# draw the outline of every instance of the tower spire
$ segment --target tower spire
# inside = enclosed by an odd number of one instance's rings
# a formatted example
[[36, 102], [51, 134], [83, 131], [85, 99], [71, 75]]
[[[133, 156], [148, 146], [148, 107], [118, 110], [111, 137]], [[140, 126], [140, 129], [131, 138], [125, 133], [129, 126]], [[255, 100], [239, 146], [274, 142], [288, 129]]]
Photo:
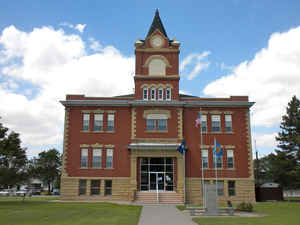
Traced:
[[155, 14], [155, 15], [150, 28], [146, 37], [147, 38], [149, 36], [157, 29], [166, 37], [168, 38], [168, 37], [165, 30], [159, 15], [159, 12], [157, 8]]

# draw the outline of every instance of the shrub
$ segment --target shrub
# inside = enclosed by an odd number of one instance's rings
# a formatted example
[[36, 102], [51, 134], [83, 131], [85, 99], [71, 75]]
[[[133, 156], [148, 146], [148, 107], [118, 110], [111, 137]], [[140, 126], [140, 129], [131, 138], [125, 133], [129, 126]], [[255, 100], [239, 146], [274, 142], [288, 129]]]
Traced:
[[253, 211], [253, 207], [251, 203], [247, 203], [243, 202], [237, 205], [237, 210], [242, 211], [248, 212], [252, 212]]

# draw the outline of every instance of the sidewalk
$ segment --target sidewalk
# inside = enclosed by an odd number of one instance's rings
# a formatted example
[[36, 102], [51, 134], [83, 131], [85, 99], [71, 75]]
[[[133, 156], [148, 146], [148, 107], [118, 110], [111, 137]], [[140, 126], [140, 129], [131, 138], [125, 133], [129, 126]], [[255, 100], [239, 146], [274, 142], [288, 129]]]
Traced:
[[138, 225], [159, 225], [157, 224], [166, 225], [197, 225], [192, 220], [190, 216], [185, 214], [181, 211], [178, 210], [175, 205], [144, 205], [142, 211], [140, 219]]

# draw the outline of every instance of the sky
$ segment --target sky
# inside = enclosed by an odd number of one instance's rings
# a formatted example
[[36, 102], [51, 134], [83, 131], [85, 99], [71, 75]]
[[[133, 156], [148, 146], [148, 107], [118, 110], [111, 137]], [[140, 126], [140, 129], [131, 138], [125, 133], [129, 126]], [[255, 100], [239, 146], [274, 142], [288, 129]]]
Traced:
[[145, 2], [136, 1], [62, 0], [58, 1], [14, 0], [6, 1], [0, 0], [0, 123], [14, 131], [20, 133], [23, 147], [27, 148], [28, 157], [37, 156], [39, 152], [55, 147], [62, 153], [64, 108], [58, 101], [65, 99], [65, 94], [84, 94], [88, 96], [111, 96], [132, 93], [135, 62], [134, 43], [138, 38], [144, 39], [150, 27], [157, 7], [169, 38], [181, 42], [180, 63], [180, 89], [182, 93], [205, 97], [228, 97], [232, 95], [247, 95], [255, 104], [251, 109], [251, 124], [253, 144], [253, 150], [257, 149], [260, 157], [275, 151], [277, 143], [274, 138], [280, 130], [281, 117], [285, 114], [286, 107], [293, 95], [300, 97], [300, 0], [288, 0], [284, 1], [276, 0], [237, 0], [165, 1], [157, 0]]

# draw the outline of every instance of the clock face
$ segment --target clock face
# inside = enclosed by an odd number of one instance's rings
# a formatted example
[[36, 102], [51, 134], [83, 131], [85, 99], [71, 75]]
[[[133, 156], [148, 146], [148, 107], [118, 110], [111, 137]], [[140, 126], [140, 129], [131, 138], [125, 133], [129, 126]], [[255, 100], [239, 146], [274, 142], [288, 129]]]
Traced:
[[161, 37], [157, 36], [156, 36], [152, 38], [151, 41], [151, 45], [156, 48], [161, 47], [162, 46], [164, 41], [163, 40]]

